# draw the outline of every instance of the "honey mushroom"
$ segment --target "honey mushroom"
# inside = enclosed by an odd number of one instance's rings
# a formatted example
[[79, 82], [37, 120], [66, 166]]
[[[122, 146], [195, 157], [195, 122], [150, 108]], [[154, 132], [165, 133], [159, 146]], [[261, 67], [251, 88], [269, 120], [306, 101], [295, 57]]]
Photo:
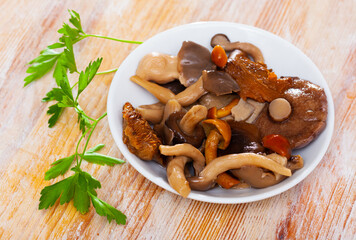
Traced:
[[291, 176], [291, 170], [285, 167], [271, 159], [265, 156], [253, 153], [241, 153], [239, 154], [232, 154], [219, 157], [210, 162], [199, 175], [198, 177], [191, 177], [187, 179], [189, 182], [191, 189], [203, 191], [210, 189], [214, 184], [219, 174], [223, 173], [229, 170], [242, 168], [244, 166], [254, 166], [263, 168], [285, 176]]
[[211, 46], [214, 47], [218, 45], [220, 45], [226, 51], [231, 51], [237, 49], [242, 51], [246, 53], [251, 56], [254, 60], [255, 62], [264, 63], [264, 60], [263, 55], [259, 48], [254, 45], [250, 43], [244, 42], [230, 42], [229, 38], [226, 35], [222, 34], [217, 34], [212, 37], [211, 42]]
[[161, 122], [163, 116], [165, 105], [159, 102], [157, 103], [146, 105], [142, 105], [136, 108], [137, 111], [141, 114], [143, 118], [153, 124], [157, 124], [160, 122]]
[[160, 145], [159, 149], [162, 155], [171, 156], [176, 156], [168, 162], [167, 169], [167, 176], [169, 183], [178, 193], [184, 197], [188, 196], [191, 190], [188, 182], [186, 179], [184, 172], [185, 165], [190, 161], [193, 161], [193, 165], [196, 176], [204, 169], [205, 163], [205, 159], [202, 153], [198, 149], [193, 146], [189, 144], [179, 144], [172, 146]]
[[169, 156], [185, 156], [191, 158], [193, 161], [193, 166], [195, 170], [196, 175], [197, 175], [204, 169], [205, 163], [205, 158], [203, 154], [196, 148], [190, 144], [185, 143], [183, 144], [177, 144], [173, 146], [163, 145], [159, 145], [159, 149], [162, 155]]
[[198, 81], [188, 87], [183, 91], [176, 95], [170, 90], [155, 83], [147, 81], [143, 79], [136, 75], [130, 78], [131, 81], [139, 85], [144, 88], [157, 98], [161, 103], [165, 104], [171, 99], [175, 99], [183, 106], [188, 106], [196, 101], [202, 96], [207, 93], [203, 86], [202, 78], [200, 77]]
[[144, 56], [141, 60], [138, 66], [136, 71], [136, 75], [146, 81], [150, 80], [160, 84], [164, 84], [172, 81], [178, 79], [179, 75], [177, 67], [178, 61], [176, 56], [171, 56], [171, 55], [153, 52]]
[[[205, 152], [206, 164], [208, 164], [217, 157], [217, 152], [218, 148], [221, 149], [226, 149], [229, 145], [231, 138], [231, 128], [227, 122], [219, 119], [208, 119], [204, 121], [203, 120], [202, 125], [205, 131], [207, 138], [205, 146]], [[240, 183], [239, 181], [225, 172], [218, 175], [217, 179], [217, 183], [222, 187], [228, 189]]]

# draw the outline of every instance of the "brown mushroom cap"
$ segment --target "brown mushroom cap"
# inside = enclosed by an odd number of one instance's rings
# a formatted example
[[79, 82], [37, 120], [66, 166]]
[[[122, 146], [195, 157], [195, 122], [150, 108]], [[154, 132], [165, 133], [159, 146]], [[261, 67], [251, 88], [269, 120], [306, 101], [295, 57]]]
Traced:
[[222, 108], [229, 104], [232, 101], [237, 98], [238, 98], [238, 95], [236, 94], [231, 94], [216, 96], [215, 94], [209, 93], [200, 98], [199, 100], [199, 104], [202, 105], [203, 105], [209, 109], [213, 107], [215, 107], [218, 109]]
[[203, 81], [203, 86], [206, 91], [213, 93], [217, 96], [228, 94], [229, 94], [233, 92], [237, 92], [241, 89], [240, 88], [236, 81], [227, 73], [223, 71], [218, 71], [212, 70], [208, 71], [204, 70], [202, 73]]
[[289, 117], [282, 122], [273, 121], [269, 115], [267, 107], [264, 108], [259, 116], [254, 123], [259, 129], [263, 137], [270, 134], [278, 134], [282, 135], [288, 139], [292, 148], [300, 148], [305, 146], [318, 136], [321, 131], [325, 128], [326, 124], [328, 104], [324, 90], [320, 87], [306, 80], [303, 80], [292, 76], [288, 89], [284, 92], [283, 96], [291, 105], [292, 111]]
[[193, 135], [189, 135], [184, 132], [180, 127], [180, 121], [186, 113], [181, 111], [180, 112], [176, 112], [170, 115], [168, 119], [166, 121], [166, 126], [174, 133], [173, 142], [174, 144], [183, 143], [188, 143], [194, 146], [195, 147], [200, 147], [205, 136], [203, 128], [199, 125], [196, 126], [196, 129], [194, 134]]
[[211, 56], [210, 51], [206, 48], [198, 44], [191, 41], [184, 41], [180, 50], [178, 53], [178, 70], [180, 74], [179, 79], [182, 85], [187, 87], [198, 81], [201, 75], [203, 70], [210, 70], [215, 69], [215, 65], [211, 61]]
[[219, 150], [218, 155], [219, 156], [230, 154], [247, 152], [256, 153], [263, 153], [265, 149], [261, 144], [261, 139], [260, 134], [258, 129], [255, 125], [244, 122], [238, 122], [231, 120], [226, 121], [230, 125], [232, 134], [231, 139], [229, 146], [224, 150]]

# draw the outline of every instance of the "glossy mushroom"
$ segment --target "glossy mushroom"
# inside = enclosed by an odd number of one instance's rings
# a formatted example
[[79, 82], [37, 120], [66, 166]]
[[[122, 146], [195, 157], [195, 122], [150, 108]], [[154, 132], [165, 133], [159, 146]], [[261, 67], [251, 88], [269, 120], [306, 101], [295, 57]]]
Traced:
[[204, 169], [205, 163], [205, 158], [203, 154], [196, 148], [190, 144], [177, 144], [173, 146], [161, 145], [160, 145], [159, 149], [162, 155], [169, 156], [185, 156], [191, 158], [193, 161], [193, 166], [195, 170], [196, 175], [197, 175]]
[[178, 156], [173, 158], [168, 162], [167, 169], [167, 178], [169, 183], [171, 187], [177, 191], [180, 195], [186, 198], [189, 194], [191, 190], [189, 183], [186, 179], [184, 171], [185, 165], [190, 161], [192, 161], [192, 159], [185, 156]]
[[[226, 149], [229, 145], [231, 138], [231, 130], [229, 124], [222, 120], [218, 119], [208, 119], [204, 121], [203, 120], [202, 124], [206, 133], [207, 139], [205, 145], [205, 150], [206, 164], [208, 164], [217, 157], [217, 152], [218, 148], [222, 149]], [[240, 183], [239, 181], [228, 174], [228, 173], [224, 172], [217, 176], [217, 183], [222, 187], [228, 189]]]
[[201, 75], [203, 70], [210, 70], [215, 69], [214, 65], [211, 61], [211, 56], [210, 51], [206, 48], [198, 44], [191, 41], [184, 41], [180, 50], [177, 55], [178, 59], [178, 63], [179, 79], [182, 85], [189, 87], [199, 79]]
[[174, 99], [170, 99], [164, 107], [163, 115], [160, 123], [155, 125], [154, 129], [159, 135], [159, 136], [163, 138], [165, 144], [171, 144], [174, 137], [174, 134], [172, 130], [167, 127], [165, 123], [168, 118], [173, 114], [182, 110], [182, 108], [178, 101]]
[[195, 105], [184, 115], [180, 122], [180, 126], [181, 128], [186, 134], [191, 135], [195, 133], [196, 126], [203, 120], [206, 119], [207, 115], [207, 109], [205, 106], [199, 105]]
[[258, 154], [250, 153], [242, 153], [240, 154], [232, 154], [223, 156], [215, 159], [205, 167], [198, 177], [192, 177], [188, 178], [188, 180], [192, 189], [204, 191], [210, 188], [216, 180], [218, 175], [229, 170], [241, 168], [241, 167], [250, 165], [264, 168], [271, 171], [275, 172], [284, 176], [291, 176], [291, 170], [277, 163], [271, 159], [267, 157]]
[[187, 106], [195, 102], [202, 96], [207, 93], [203, 86], [202, 77], [196, 82], [181, 92], [176, 95], [170, 90], [155, 83], [147, 81], [135, 75], [130, 78], [131, 81], [139, 85], [144, 88], [157, 98], [160, 102], [165, 104], [171, 99], [175, 99], [183, 106]]
[[178, 64], [177, 57], [166, 54], [159, 53], [153, 52], [144, 56], [141, 60], [138, 66], [135, 74], [144, 80], [150, 80], [160, 84], [164, 84], [173, 81], [179, 77], [178, 69], [177, 68]]
[[200, 147], [204, 138], [204, 132], [202, 128], [199, 124], [201, 120], [205, 119], [207, 111], [199, 107], [194, 107], [186, 113], [182, 112], [183, 111], [173, 113], [169, 117], [165, 122], [166, 126], [173, 134], [172, 142], [176, 144], [179, 143], [188, 143], [196, 147]]
[[131, 81], [139, 85], [144, 88], [157, 98], [159, 101], [165, 104], [171, 99], [175, 98], [175, 94], [170, 90], [159, 85], [155, 83], [150, 82], [143, 79], [136, 75], [130, 78]]
[[146, 105], [142, 105], [136, 108], [136, 109], [142, 116], [142, 117], [148, 121], [153, 124], [157, 124], [157, 123], [161, 122], [163, 116], [164, 110], [165, 105], [159, 102], [157, 103]]
[[212, 70], [208, 71], [204, 70], [202, 73], [203, 85], [204, 89], [209, 92], [214, 94], [217, 96], [229, 94], [233, 92], [237, 92], [241, 89], [240, 88], [236, 81], [227, 73], [223, 71], [218, 71]]
[[235, 49], [238, 49], [246, 53], [251, 56], [254, 60], [256, 62], [264, 63], [264, 60], [263, 55], [260, 49], [256, 46], [250, 43], [244, 42], [230, 42], [229, 38], [226, 35], [222, 34], [217, 34], [212, 37], [211, 42], [211, 46], [214, 47], [218, 45], [219, 45], [225, 49], [225, 51], [231, 51]]

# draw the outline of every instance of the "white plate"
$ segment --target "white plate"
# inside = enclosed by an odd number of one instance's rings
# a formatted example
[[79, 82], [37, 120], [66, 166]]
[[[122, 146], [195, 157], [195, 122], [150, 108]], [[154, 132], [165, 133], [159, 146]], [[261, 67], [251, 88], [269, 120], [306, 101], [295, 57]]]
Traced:
[[231, 41], [251, 42], [262, 50], [267, 66], [273, 69], [278, 76], [296, 76], [310, 81], [324, 88], [328, 102], [328, 115], [326, 128], [316, 140], [306, 147], [293, 153], [300, 154], [304, 159], [304, 167], [296, 172], [289, 178], [276, 185], [262, 189], [228, 190], [217, 188], [204, 192], [192, 191], [188, 198], [206, 202], [221, 203], [242, 203], [260, 200], [282, 193], [302, 181], [316, 167], [323, 157], [331, 140], [334, 124], [334, 107], [330, 91], [321, 73], [312, 61], [295, 46], [272, 33], [253, 27], [234, 23], [222, 22], [198, 22], [173, 28], [158, 34], [146, 41], [132, 52], [123, 62], [115, 75], [109, 90], [107, 108], [110, 130], [120, 150], [130, 164], [138, 171], [148, 179], [166, 190], [176, 193], [168, 183], [165, 169], [153, 162], [142, 161], [134, 155], [130, 153], [122, 140], [122, 107], [125, 102], [129, 102], [135, 107], [140, 105], [153, 103], [157, 101], [149, 92], [128, 80], [135, 73], [138, 63], [143, 56], [154, 51], [173, 55], [177, 55], [183, 41], [190, 40], [205, 46], [211, 50], [210, 43], [211, 37], [217, 33], [222, 33], [227, 35]]

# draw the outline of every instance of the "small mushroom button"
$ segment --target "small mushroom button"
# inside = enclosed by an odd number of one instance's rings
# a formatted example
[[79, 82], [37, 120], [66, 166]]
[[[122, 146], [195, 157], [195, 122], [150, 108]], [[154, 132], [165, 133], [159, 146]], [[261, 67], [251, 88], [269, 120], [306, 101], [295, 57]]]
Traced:
[[291, 106], [290, 104], [286, 99], [282, 98], [276, 98], [278, 99], [274, 99], [269, 105], [269, 113], [273, 120], [280, 122], [286, 119], [290, 116], [291, 112]]

